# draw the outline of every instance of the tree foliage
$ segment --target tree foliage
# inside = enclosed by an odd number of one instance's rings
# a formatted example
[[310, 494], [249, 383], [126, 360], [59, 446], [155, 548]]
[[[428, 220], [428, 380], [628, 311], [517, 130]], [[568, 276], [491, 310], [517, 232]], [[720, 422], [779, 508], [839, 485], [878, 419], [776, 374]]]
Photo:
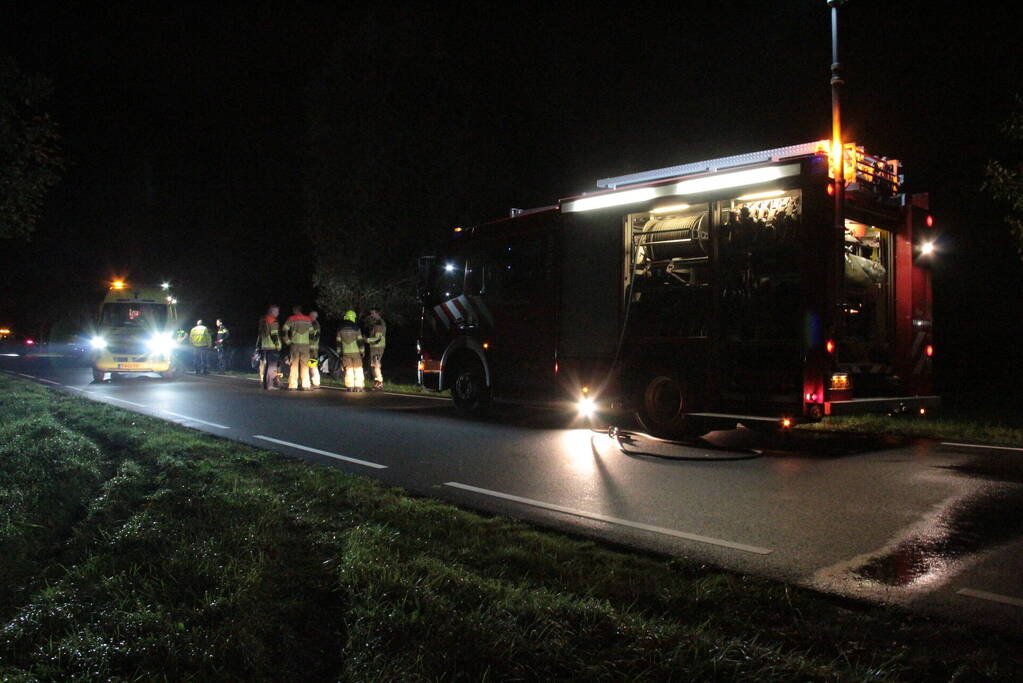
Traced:
[[1004, 128], [1004, 133], [1010, 144], [1008, 149], [1012, 157], [1005, 161], [991, 160], [988, 164], [986, 170], [987, 179], [984, 186], [990, 196], [1005, 203], [1007, 208], [1006, 222], [1015, 241], [1019, 256], [1023, 260], [1023, 156], [1020, 151], [1023, 146], [1023, 97], [1017, 96], [1016, 107]]
[[41, 108], [52, 92], [52, 87], [48, 79], [40, 76], [29, 76], [22, 73], [9, 58], [0, 58], [0, 238], [29, 238], [38, 221], [46, 192], [58, 182], [64, 163], [58, 145], [59, 135], [56, 123]]

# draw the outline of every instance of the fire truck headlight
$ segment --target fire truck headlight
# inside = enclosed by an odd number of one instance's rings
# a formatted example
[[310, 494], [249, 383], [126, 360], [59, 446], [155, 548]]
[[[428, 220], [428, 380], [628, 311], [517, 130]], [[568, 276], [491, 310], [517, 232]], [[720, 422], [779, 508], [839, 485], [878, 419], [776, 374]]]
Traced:
[[928, 241], [921, 244], [921, 255], [927, 256], [933, 254], [935, 250], [935, 245], [933, 241]]
[[147, 345], [151, 353], [159, 355], [168, 355], [171, 351], [174, 345], [174, 341], [170, 335], [154, 335], [148, 340]]
[[96, 349], [102, 349], [107, 347], [107, 341], [103, 338], [99, 336], [95, 336], [90, 339], [89, 343], [91, 348]]
[[577, 404], [578, 414], [583, 417], [591, 417], [595, 411], [596, 407], [594, 400], [589, 397], [582, 397]]

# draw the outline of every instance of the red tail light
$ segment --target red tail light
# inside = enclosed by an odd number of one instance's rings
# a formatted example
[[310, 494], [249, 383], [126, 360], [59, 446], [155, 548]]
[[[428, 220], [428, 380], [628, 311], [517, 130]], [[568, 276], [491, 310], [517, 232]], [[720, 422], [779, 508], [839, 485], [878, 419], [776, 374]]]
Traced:
[[35, 343], [33, 339], [27, 339], [26, 342], [27, 345], [34, 345]]
[[932, 357], [934, 352], [934, 349], [932, 345], [927, 345], [925, 351], [927, 357]]
[[934, 223], [934, 221], [933, 216], [929, 215], [926, 218], [925, 222], [927, 227], [933, 227]]
[[832, 354], [835, 350], [835, 342], [832, 340], [827, 340], [825, 346], [827, 353]]

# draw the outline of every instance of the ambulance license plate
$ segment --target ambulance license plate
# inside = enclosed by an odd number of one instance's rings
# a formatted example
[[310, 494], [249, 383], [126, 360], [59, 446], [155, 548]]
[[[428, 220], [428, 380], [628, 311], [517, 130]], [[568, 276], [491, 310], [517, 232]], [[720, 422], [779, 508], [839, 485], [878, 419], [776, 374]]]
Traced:
[[142, 364], [138, 363], [132, 363], [118, 363], [117, 365], [118, 369], [130, 370], [139, 369], [141, 368]]

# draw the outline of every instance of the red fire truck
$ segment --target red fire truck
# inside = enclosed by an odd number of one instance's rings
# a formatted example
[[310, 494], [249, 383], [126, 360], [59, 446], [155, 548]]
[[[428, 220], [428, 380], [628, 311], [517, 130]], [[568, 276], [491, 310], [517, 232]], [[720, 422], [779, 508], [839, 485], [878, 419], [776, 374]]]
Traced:
[[597, 410], [636, 415], [650, 433], [675, 434], [722, 423], [784, 426], [850, 412], [925, 411], [939, 402], [931, 388], [932, 298], [929, 266], [934, 256], [935, 233], [926, 194], [903, 194], [900, 162], [868, 154], [854, 143], [844, 145], [844, 221], [836, 221], [830, 143], [825, 140], [599, 180], [599, 190], [533, 210], [513, 210], [508, 218], [455, 230], [448, 245], [419, 262], [422, 317], [419, 344], [419, 383], [432, 390], [450, 390], [456, 406], [466, 412], [483, 411], [493, 398], [572, 404], [583, 414]]

